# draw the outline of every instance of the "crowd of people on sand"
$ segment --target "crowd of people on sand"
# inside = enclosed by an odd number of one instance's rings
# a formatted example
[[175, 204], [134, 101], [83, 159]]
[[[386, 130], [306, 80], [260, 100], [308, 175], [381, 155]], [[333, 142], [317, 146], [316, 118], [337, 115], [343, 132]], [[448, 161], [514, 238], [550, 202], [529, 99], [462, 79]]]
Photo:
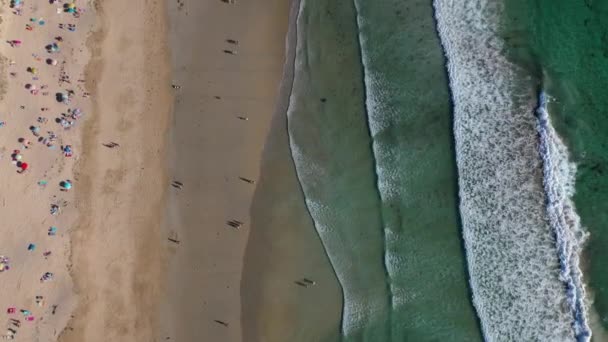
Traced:
[[[11, 0], [9, 5], [11, 13], [17, 16], [14, 21], [15, 25], [23, 25], [24, 29], [23, 37], [7, 40], [7, 44], [16, 49], [31, 48], [34, 52], [39, 49], [39, 53], [33, 53], [30, 60], [11, 60], [9, 64], [9, 76], [16, 81], [22, 81], [25, 85], [25, 90], [32, 96], [49, 96], [52, 86], [56, 86], [55, 101], [66, 108], [53, 119], [59, 129], [70, 130], [84, 114], [81, 109], [68, 107], [79, 92], [83, 98], [90, 96], [81, 85], [85, 81], [80, 78], [76, 89], [60, 90], [65, 85], [71, 85], [70, 77], [66, 71], [66, 61], [59, 62], [65, 57], [60, 50], [67, 39], [60, 35], [61, 31], [75, 32], [77, 27], [76, 21], [84, 12], [85, 0], [47, 0], [43, 2], [56, 7], [57, 18], [70, 22], [62, 22], [35, 17], [22, 19], [27, 12], [34, 13], [42, 1], [35, 1], [35, 6], [28, 6], [27, 0]], [[39, 148], [47, 149], [51, 153], [58, 153], [67, 158], [72, 157], [74, 153], [72, 145], [59, 143], [62, 139], [53, 129], [45, 127], [49, 125], [49, 114], [53, 114], [50, 107], [42, 107], [35, 123], [29, 127], [29, 134], [33, 136], [32, 140], [37, 141]], [[44, 315], [45, 298], [41, 294], [34, 297], [35, 304], [40, 308], [36, 314], [28, 308], [7, 307], [5, 312], [8, 317], [6, 332], [1, 338], [9, 340], [15, 339], [23, 321], [30, 322], [44, 319], [35, 315]], [[28, 150], [37, 146], [25, 136], [18, 139], [18, 147], [13, 149], [10, 162], [17, 168], [17, 174], [29, 173], [31, 166], [26, 160]], [[29, 46], [27, 37], [45, 29], [58, 34], [45, 46]], [[42, 80], [40, 74], [41, 68], [52, 68], [60, 66], [59, 77], [54, 84], [49, 84], [51, 80]], [[9, 271], [11, 269], [9, 256], [0, 256], [0, 273]], [[51, 203], [50, 215], [58, 215], [66, 202]], [[55, 276], [53, 272], [47, 271], [40, 276], [41, 284], [52, 281]], [[63, 180], [59, 184], [60, 191], [69, 191], [73, 185], [72, 180]], [[35, 258], [37, 245], [32, 242], [27, 245], [27, 250]], [[52, 225], [46, 234], [50, 237], [56, 236], [58, 228]], [[45, 188], [49, 181], [43, 179], [36, 182], [39, 187]], [[48, 259], [53, 253], [49, 250], [42, 250], [42, 257]], [[51, 305], [50, 313], [54, 315], [59, 305]], [[0, 127], [10, 126], [10, 122], [0, 121]], [[25, 105], [20, 105], [20, 110], [27, 110]], [[56, 29], [51, 28], [56, 24]], [[6, 58], [11, 59], [10, 55]]]

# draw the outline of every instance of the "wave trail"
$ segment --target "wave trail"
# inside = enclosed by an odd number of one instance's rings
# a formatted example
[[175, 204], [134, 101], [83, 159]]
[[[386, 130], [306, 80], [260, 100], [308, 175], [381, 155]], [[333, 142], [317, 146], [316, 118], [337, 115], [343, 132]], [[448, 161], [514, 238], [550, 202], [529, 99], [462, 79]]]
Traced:
[[574, 205], [571, 199], [574, 193], [574, 184], [576, 168], [574, 164], [568, 162], [568, 155], [566, 147], [557, 134], [551, 124], [547, 108], [548, 96], [542, 91], [539, 95], [539, 105], [536, 111], [538, 119], [538, 130], [540, 142], [539, 152], [543, 161], [544, 189], [547, 203], [546, 208], [550, 224], [555, 233], [560, 265], [560, 280], [566, 285], [568, 303], [574, 319], [573, 327], [577, 341], [582, 342], [590, 341], [591, 333], [586, 312], [584, 285], [582, 279], [582, 272], [579, 266], [579, 256], [585, 239], [587, 235], [582, 229], [579, 217], [574, 209]]

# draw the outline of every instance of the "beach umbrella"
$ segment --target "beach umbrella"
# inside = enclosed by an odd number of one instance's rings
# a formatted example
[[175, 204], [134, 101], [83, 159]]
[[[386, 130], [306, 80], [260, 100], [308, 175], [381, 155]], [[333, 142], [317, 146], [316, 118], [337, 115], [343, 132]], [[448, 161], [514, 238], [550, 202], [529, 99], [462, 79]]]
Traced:
[[22, 155], [20, 154], [16, 154], [15, 156], [15, 160], [20, 161], [22, 159]]
[[59, 102], [65, 102], [69, 100], [68, 94], [61, 92], [60, 93], [56, 93], [56, 100]]
[[28, 169], [29, 165], [26, 163], [21, 163], [20, 166], [20, 168], [24, 171]]

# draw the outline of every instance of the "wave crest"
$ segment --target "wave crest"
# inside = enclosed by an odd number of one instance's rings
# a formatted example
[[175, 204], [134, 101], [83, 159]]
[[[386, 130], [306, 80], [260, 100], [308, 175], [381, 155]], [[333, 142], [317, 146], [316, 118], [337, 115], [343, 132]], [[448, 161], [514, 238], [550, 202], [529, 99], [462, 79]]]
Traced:
[[574, 319], [573, 327], [577, 341], [589, 341], [591, 336], [585, 304], [585, 292], [582, 272], [579, 266], [579, 256], [584, 242], [588, 235], [581, 227], [580, 219], [574, 209], [574, 205], [571, 199], [574, 193], [574, 185], [576, 169], [575, 164], [568, 161], [567, 149], [551, 125], [547, 108], [548, 96], [542, 91], [539, 96], [539, 105], [537, 109], [538, 124], [537, 128], [540, 141], [539, 151], [543, 162], [543, 182], [546, 198], [546, 209], [550, 224], [556, 234], [556, 243], [560, 265], [560, 279], [567, 287], [567, 301]]

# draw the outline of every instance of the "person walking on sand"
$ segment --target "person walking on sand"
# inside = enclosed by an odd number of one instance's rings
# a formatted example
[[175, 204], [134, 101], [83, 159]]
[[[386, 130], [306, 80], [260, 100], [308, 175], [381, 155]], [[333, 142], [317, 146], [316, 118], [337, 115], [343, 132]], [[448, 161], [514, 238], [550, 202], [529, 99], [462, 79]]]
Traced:
[[255, 181], [247, 178], [241, 177], [239, 177], [239, 179], [250, 184], [255, 184]]
[[222, 325], [226, 327], [228, 327], [229, 324], [223, 321], [218, 320], [214, 320], [214, 322], [215, 322]]

